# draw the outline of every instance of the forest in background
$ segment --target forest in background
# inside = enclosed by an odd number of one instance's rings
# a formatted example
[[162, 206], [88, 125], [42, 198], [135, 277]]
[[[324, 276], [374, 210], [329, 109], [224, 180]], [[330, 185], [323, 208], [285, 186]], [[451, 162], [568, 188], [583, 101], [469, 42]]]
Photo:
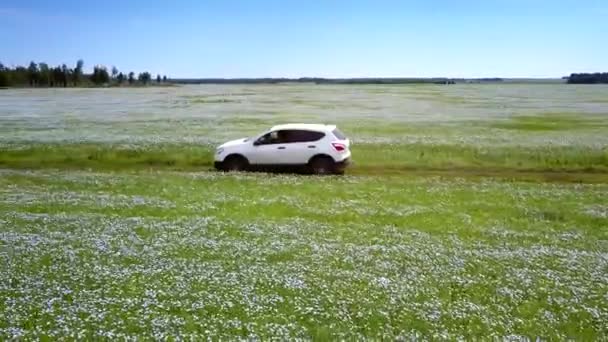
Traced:
[[38, 63], [32, 61], [27, 67], [23, 66], [8, 67], [0, 63], [0, 87], [71, 87], [104, 86], [145, 85], [155, 82], [159, 84], [168, 82], [167, 76], [156, 75], [154, 80], [151, 73], [147, 71], [136, 73], [132, 71], [126, 72], [119, 71], [117, 67], [113, 66], [110, 70], [104, 65], [95, 65], [91, 74], [84, 74], [84, 61], [79, 59], [72, 69], [65, 64], [54, 66], [54, 67], [42, 62]]

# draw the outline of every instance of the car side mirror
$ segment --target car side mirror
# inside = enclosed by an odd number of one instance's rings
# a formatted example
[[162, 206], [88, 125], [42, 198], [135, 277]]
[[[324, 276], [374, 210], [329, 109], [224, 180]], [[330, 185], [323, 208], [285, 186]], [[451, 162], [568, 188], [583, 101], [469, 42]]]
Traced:
[[253, 146], [259, 146], [261, 143], [257, 140], [253, 142]]

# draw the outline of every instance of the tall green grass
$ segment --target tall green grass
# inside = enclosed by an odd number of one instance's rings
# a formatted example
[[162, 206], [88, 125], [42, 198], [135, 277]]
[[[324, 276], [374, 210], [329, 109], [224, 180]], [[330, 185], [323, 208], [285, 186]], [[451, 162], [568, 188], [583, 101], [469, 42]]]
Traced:
[[[500, 147], [489, 147], [458, 145], [400, 144], [382, 144], [356, 144], [352, 146], [353, 160], [352, 172], [363, 173], [370, 172], [379, 173], [383, 170], [458, 170], [503, 172], [518, 171], [608, 172], [608, 150], [576, 146]], [[18, 149], [7, 149], [0, 151], [0, 166], [7, 168], [50, 168], [115, 170], [124, 169], [143, 169], [152, 168], [186, 170], [207, 169], [213, 166], [213, 149], [209, 146], [182, 144], [152, 145], [144, 147], [129, 147], [99, 144], [56, 144], [52, 145], [31, 145]]]

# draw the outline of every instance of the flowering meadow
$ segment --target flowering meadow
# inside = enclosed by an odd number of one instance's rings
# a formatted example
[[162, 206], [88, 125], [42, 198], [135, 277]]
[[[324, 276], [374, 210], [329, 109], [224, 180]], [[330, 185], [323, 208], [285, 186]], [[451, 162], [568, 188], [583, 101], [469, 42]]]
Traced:
[[[608, 164], [608, 87], [553, 85], [351, 86], [278, 85], [272, 86], [198, 86], [125, 89], [0, 90], [0, 340], [206, 340], [377, 340], [604, 340], [608, 338], [608, 185], [605, 175]], [[225, 174], [208, 170], [213, 147], [226, 140], [250, 135], [283, 121], [336, 123], [353, 140], [354, 167], [344, 176], [319, 177], [287, 174], [243, 173]], [[556, 172], [569, 175], [567, 180], [545, 178]], [[518, 173], [546, 175], [523, 180]], [[404, 166], [398, 174], [381, 171]], [[578, 180], [578, 173], [592, 175]]]

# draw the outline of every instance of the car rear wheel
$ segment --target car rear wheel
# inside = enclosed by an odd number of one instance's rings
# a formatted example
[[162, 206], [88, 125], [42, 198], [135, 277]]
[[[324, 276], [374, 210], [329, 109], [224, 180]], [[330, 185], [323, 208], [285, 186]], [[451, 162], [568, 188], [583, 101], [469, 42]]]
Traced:
[[223, 164], [223, 170], [229, 172], [234, 172], [243, 171], [247, 169], [248, 163], [247, 159], [239, 155], [231, 155], [227, 157], [226, 158]]
[[326, 175], [331, 174], [335, 172], [335, 162], [331, 158], [327, 157], [315, 157], [310, 163], [310, 168], [313, 173], [319, 175]]

